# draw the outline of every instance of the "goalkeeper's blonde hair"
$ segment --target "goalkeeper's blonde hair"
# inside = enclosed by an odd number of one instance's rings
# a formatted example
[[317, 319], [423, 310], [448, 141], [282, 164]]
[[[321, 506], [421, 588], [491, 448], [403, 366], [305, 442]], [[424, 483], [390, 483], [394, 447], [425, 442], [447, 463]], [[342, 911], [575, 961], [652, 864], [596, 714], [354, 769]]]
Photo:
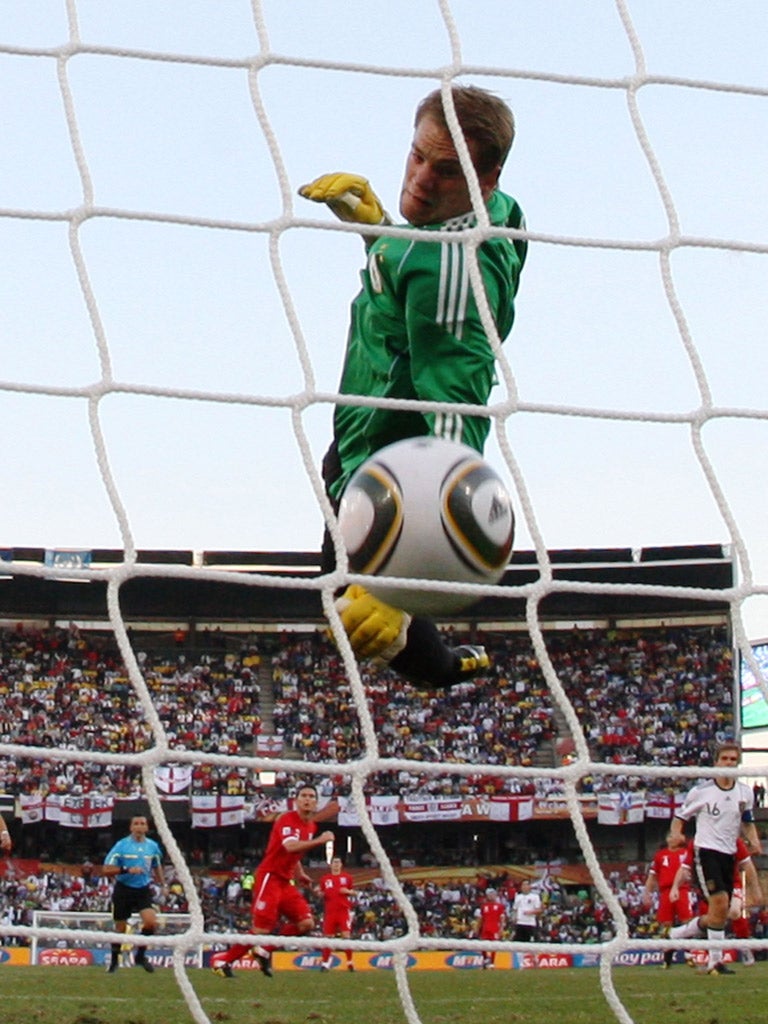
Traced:
[[[506, 101], [484, 89], [476, 86], [452, 86], [452, 96], [459, 124], [466, 139], [474, 141], [477, 173], [484, 173], [503, 166], [513, 143], [515, 134], [514, 116]], [[443, 128], [448, 129], [441, 90], [437, 89], [425, 97], [419, 104], [416, 110], [414, 125], [416, 126], [427, 115]]]

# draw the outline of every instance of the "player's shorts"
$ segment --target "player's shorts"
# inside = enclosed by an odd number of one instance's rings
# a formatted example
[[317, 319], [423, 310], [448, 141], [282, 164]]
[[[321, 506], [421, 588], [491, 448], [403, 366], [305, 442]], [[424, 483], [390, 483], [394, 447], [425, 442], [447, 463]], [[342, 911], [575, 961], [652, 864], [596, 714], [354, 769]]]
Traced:
[[479, 935], [479, 939], [487, 941], [500, 941], [500, 929], [481, 929]]
[[695, 870], [697, 878], [705, 896], [710, 896], [716, 893], [723, 892], [730, 898], [734, 885], [735, 854], [727, 854], [719, 851], [703, 848], [695, 848]]
[[322, 934], [327, 937], [332, 937], [342, 934], [346, 934], [351, 932], [351, 922], [352, 916], [350, 910], [342, 908], [335, 910], [331, 909], [326, 911], [323, 918], [322, 930]]
[[536, 941], [536, 936], [537, 930], [536, 926], [518, 924], [515, 928], [514, 937], [514, 941], [531, 942]]
[[134, 888], [116, 881], [112, 896], [112, 916], [115, 921], [128, 921], [132, 914], [152, 908], [152, 899], [151, 888], [147, 886]]
[[256, 878], [251, 915], [253, 927], [273, 932], [280, 918], [284, 917], [296, 924], [313, 918], [311, 908], [300, 890], [289, 881], [270, 872]]
[[659, 891], [659, 899], [656, 918], [659, 923], [672, 925], [686, 922], [694, 916], [694, 904], [692, 892], [689, 888], [680, 888], [679, 893], [679, 898], [675, 901], [670, 900], [669, 889], [663, 889]]

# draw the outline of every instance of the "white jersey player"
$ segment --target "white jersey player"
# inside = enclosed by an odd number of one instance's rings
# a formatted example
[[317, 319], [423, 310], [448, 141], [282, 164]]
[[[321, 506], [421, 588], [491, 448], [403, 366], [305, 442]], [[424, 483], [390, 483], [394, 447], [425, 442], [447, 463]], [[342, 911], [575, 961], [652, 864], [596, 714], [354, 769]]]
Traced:
[[[754, 797], [751, 788], [732, 777], [719, 777], [696, 784], [688, 794], [673, 819], [670, 831], [670, 847], [685, 844], [684, 827], [686, 821], [695, 820], [694, 854], [696, 875], [708, 902], [707, 912], [688, 923], [670, 931], [670, 938], [696, 938], [705, 934], [709, 940], [723, 940], [733, 886], [737, 839], [743, 834], [753, 855], [762, 851], [753, 816]], [[741, 752], [737, 743], [721, 744], [716, 753], [715, 768], [735, 768], [739, 765]], [[706, 971], [719, 974], [734, 973], [723, 963], [721, 950], [710, 950]]]
[[[696, 828], [694, 844], [696, 848], [718, 851], [730, 855], [735, 855], [736, 843], [741, 833], [743, 823], [752, 821], [753, 793], [751, 788], [738, 780], [709, 779], [700, 782], [691, 789], [675, 816], [687, 822], [695, 818]], [[722, 782], [728, 784], [729, 788], [724, 788]]]

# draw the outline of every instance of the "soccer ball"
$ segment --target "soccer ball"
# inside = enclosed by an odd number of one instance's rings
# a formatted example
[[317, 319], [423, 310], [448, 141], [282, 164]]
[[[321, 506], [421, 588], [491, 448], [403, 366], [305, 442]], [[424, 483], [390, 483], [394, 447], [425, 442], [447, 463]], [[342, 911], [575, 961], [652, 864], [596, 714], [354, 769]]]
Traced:
[[365, 587], [379, 599], [412, 613], [431, 615], [458, 611], [477, 600], [473, 595], [417, 590], [387, 582], [387, 576], [466, 583], [497, 583], [506, 569], [514, 540], [514, 518], [510, 496], [498, 475], [473, 448], [434, 437], [418, 437], [390, 444], [368, 459], [351, 478], [340, 502], [339, 523], [352, 571], [376, 577]]

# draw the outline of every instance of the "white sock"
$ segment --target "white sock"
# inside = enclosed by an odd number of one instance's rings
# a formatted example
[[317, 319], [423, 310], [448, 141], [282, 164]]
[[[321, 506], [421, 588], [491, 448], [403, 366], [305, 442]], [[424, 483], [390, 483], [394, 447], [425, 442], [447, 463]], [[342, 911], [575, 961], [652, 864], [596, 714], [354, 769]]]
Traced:
[[[723, 957], [723, 953], [722, 949], [714, 949], [708, 951], [708, 958], [707, 965], [710, 969], [718, 963], [722, 961]], [[715, 941], [723, 940], [725, 935], [724, 929], [717, 929], [707, 928], [707, 939]]]
[[671, 938], [697, 938], [703, 934], [702, 930], [699, 925], [699, 920], [697, 916], [690, 921], [682, 925], [672, 928], [669, 933]]

